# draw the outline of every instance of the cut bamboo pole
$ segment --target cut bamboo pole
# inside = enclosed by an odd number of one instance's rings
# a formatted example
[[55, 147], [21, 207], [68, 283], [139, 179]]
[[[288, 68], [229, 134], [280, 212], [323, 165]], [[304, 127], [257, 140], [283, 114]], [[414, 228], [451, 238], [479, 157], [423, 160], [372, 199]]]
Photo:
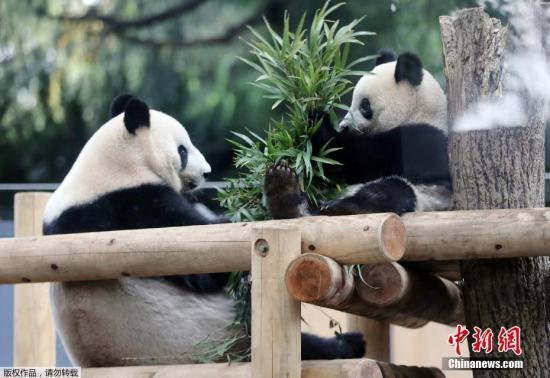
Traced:
[[224, 224], [170, 228], [92, 233], [26, 238], [0, 239], [0, 283], [9, 283], [111, 279], [126, 276], [136, 277], [166, 275], [207, 273], [250, 270], [249, 248], [251, 229], [254, 225], [265, 227], [298, 227], [302, 234], [301, 251], [314, 251], [331, 257], [342, 264], [387, 262], [397, 260], [403, 255], [406, 238], [405, 230], [399, 218], [393, 214], [372, 214], [340, 217], [312, 217], [281, 221]]
[[418, 272], [396, 263], [389, 264], [365, 265], [361, 267], [365, 282], [359, 282], [356, 288], [358, 294], [367, 306], [379, 309], [387, 315], [395, 314], [408, 315], [418, 318], [425, 319], [443, 324], [454, 325], [464, 322], [464, 310], [461, 290], [456, 284], [446, 279], [425, 273]]
[[[304, 361], [301, 365], [301, 378], [332, 378], [336, 377], [345, 378], [399, 378], [403, 377], [420, 378], [445, 378], [438, 368], [423, 368], [389, 364], [369, 359], [350, 359], [348, 360]], [[251, 363], [220, 363], [218, 364], [183, 365], [124, 367], [96, 368], [83, 369], [83, 377], [90, 378], [178, 378], [182, 377], [205, 378], [251, 378], [256, 376], [251, 374]]]
[[285, 278], [287, 288], [291, 295], [299, 301], [313, 304], [324, 307], [336, 309], [347, 313], [384, 321], [410, 328], [417, 328], [426, 324], [429, 320], [387, 311], [376, 306], [369, 306], [359, 297], [355, 289], [357, 285], [363, 284], [336, 262], [328, 257], [310, 253], [296, 257], [288, 267]]
[[[26, 367], [31, 366], [56, 366], [55, 334], [49, 301], [49, 283], [44, 283], [25, 285], [16, 285], [14, 289], [14, 366]], [[18, 237], [42, 235], [42, 215], [50, 193], [29, 192], [16, 194], [14, 208], [15, 235]]]
[[407, 245], [405, 254], [402, 260], [416, 261], [425, 260], [444, 260], [521, 257], [526, 256], [550, 256], [550, 209], [546, 208], [530, 209], [475, 210], [467, 211], [435, 212], [417, 212], [405, 214], [402, 218], [407, 231]]
[[253, 377], [272, 378], [284, 377], [291, 378], [300, 378], [301, 370], [301, 327], [300, 303], [290, 296], [284, 285], [284, 277], [286, 268], [291, 261], [301, 254], [301, 232], [296, 228], [259, 227], [252, 229], [251, 238], [252, 245], [251, 258], [251, 273], [252, 281], [251, 296], [252, 300], [251, 333], [252, 347], [251, 352]]

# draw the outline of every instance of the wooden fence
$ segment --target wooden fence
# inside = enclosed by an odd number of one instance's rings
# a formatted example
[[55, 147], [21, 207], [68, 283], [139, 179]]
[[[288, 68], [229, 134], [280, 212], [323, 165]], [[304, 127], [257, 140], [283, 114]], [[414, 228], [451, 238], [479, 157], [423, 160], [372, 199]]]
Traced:
[[[133, 277], [252, 270], [252, 363], [83, 369], [85, 377], [170, 377], [174, 376], [213, 377], [443, 377], [439, 369], [398, 366], [370, 359], [300, 362], [300, 301], [411, 327], [418, 327], [430, 321], [452, 324], [463, 319], [462, 290], [452, 281], [440, 276], [449, 274], [449, 260], [550, 255], [550, 209], [529, 209], [414, 213], [399, 217], [393, 214], [379, 214], [333, 217], [311, 217], [292, 220], [62, 235], [41, 236], [41, 217], [48, 193], [26, 193], [15, 195], [16, 238], [0, 239], [0, 284], [16, 283], [15, 366], [55, 366], [55, 339], [48, 304], [47, 282], [62, 281], [112, 279], [129, 276]], [[366, 264], [368, 285], [347, 275], [342, 265]], [[368, 349], [376, 352], [387, 350], [387, 337], [380, 337], [378, 342], [371, 337]], [[428, 296], [433, 302], [427, 303], [421, 298], [430, 290], [434, 291]], [[405, 267], [396, 261], [407, 261]]]

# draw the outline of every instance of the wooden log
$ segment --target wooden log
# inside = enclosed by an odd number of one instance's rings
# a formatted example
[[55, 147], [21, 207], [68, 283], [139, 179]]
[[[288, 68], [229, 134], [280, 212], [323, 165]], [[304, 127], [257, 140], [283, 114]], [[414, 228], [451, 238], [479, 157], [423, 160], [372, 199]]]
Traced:
[[550, 208], [538, 208], [536, 209], [520, 209], [480, 210], [442, 212], [417, 212], [405, 214], [402, 218], [407, 231], [407, 241], [406, 250], [402, 260], [410, 261], [474, 259], [487, 258], [504, 258], [526, 256], [550, 256]]
[[[307, 361], [301, 362], [301, 378], [332, 378], [336, 377], [345, 378], [401, 378], [405, 377], [418, 378], [443, 378], [444, 376], [438, 368], [423, 368], [389, 364], [369, 359], [351, 359], [347, 360]], [[182, 377], [205, 378], [247, 378], [256, 377], [251, 374], [251, 363], [219, 363], [217, 364], [182, 365], [148, 366], [124, 367], [94, 368], [83, 369], [82, 377], [91, 378], [178, 378]]]
[[[52, 316], [49, 301], [49, 283], [39, 283], [27, 285], [17, 285], [14, 289], [14, 366], [26, 367], [33, 366], [56, 366], [56, 342]], [[14, 208], [15, 235], [19, 237], [30, 236], [37, 236], [42, 234], [42, 216], [50, 193], [29, 192], [16, 194]]]
[[464, 308], [461, 290], [456, 284], [446, 279], [404, 267], [398, 263], [389, 264], [363, 265], [361, 269], [365, 282], [359, 281], [356, 289], [360, 298], [368, 305], [379, 309], [387, 314], [395, 313], [433, 321], [443, 324], [454, 325], [464, 323]]
[[366, 305], [358, 295], [355, 289], [359, 280], [354, 279], [353, 275], [349, 274], [346, 269], [328, 257], [310, 253], [299, 256], [288, 266], [285, 278], [287, 288], [291, 295], [299, 301], [339, 310], [347, 313], [384, 321], [410, 328], [417, 328], [426, 324], [428, 320], [400, 314], [394, 312], [389, 315], [384, 311], [377, 307]]
[[301, 327], [300, 303], [290, 296], [284, 285], [285, 270], [289, 263], [295, 258], [301, 254], [301, 232], [295, 228], [277, 228], [272, 226], [253, 228], [251, 235], [251, 274], [252, 280], [251, 297], [252, 301], [251, 330], [251, 337], [252, 377], [276, 378], [280, 377], [295, 378], [300, 378], [301, 370]]
[[346, 269], [331, 258], [314, 253], [308, 253], [300, 256], [292, 261], [288, 266], [285, 277], [286, 284], [289, 291], [293, 297], [300, 301], [315, 304], [331, 304], [335, 306], [348, 302], [352, 295], [355, 287], [354, 279], [353, 275], [349, 274]]
[[350, 314], [347, 314], [345, 325], [346, 332], [361, 332], [364, 336], [367, 347], [365, 357], [379, 361], [389, 361], [390, 357], [389, 326], [389, 322], [385, 321], [380, 321]]
[[400, 261], [401, 264], [408, 267], [412, 267], [413, 269], [442, 277], [455, 282], [461, 280], [460, 267], [460, 260], [452, 260], [430, 261], [426, 260], [424, 261]]
[[314, 251], [329, 256], [343, 264], [386, 262], [398, 260], [403, 255], [406, 238], [406, 233], [400, 218], [393, 214], [372, 214], [338, 217], [310, 217], [291, 220], [250, 223], [240, 223], [156, 229], [61, 235], [28, 238], [0, 239], [0, 283], [89, 280], [110, 279], [126, 276], [150, 276], [250, 270], [250, 229], [255, 225], [266, 227], [298, 227], [302, 234], [301, 251], [306, 252]]

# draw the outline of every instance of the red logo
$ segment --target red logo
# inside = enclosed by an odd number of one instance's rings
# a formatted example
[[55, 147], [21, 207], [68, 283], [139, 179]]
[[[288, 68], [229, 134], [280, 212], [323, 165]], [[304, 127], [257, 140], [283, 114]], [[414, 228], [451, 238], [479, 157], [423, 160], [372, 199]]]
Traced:
[[466, 338], [470, 333], [466, 328], [459, 324], [457, 327], [456, 333], [454, 334], [449, 335], [448, 342], [450, 345], [454, 345], [455, 347], [455, 351], [456, 355], [460, 356], [462, 355], [460, 347], [460, 345]]
[[[497, 350], [502, 353], [512, 351], [518, 356], [522, 355], [521, 344], [521, 328], [518, 326], [514, 326], [508, 329], [501, 327], [497, 337], [498, 346]], [[487, 354], [493, 352], [494, 332], [489, 328], [483, 330], [477, 326], [473, 326], [474, 332], [472, 335], [473, 341], [471, 345], [472, 352], [481, 352], [482, 350]], [[462, 356], [461, 345], [467, 338], [470, 334], [470, 331], [464, 326], [460, 324], [456, 326], [456, 332], [448, 336], [448, 343], [455, 347], [455, 354], [458, 356]]]
[[521, 345], [521, 330], [519, 326], [514, 326], [506, 330], [503, 326], [502, 326], [498, 335], [498, 352], [506, 352], [511, 350], [518, 356], [522, 354]]
[[489, 328], [482, 332], [481, 328], [474, 326], [474, 331], [473, 335], [474, 341], [472, 344], [472, 350], [475, 352], [479, 352], [483, 349], [486, 353], [490, 353], [493, 349], [493, 335], [494, 337], [493, 331]]

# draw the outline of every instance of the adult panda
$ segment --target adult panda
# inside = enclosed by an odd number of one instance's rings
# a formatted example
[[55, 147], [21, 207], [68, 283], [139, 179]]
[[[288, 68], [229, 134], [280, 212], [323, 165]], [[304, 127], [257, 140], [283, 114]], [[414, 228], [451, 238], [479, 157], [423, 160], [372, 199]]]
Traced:
[[[192, 143], [184, 127], [173, 118], [161, 112], [149, 109], [145, 103], [129, 95], [121, 95], [114, 100], [111, 107], [112, 119], [98, 129], [84, 147], [70, 171], [48, 202], [44, 217], [44, 234], [56, 234], [208, 224], [222, 222], [223, 218], [214, 219], [206, 217], [180, 194], [197, 188], [212, 169], [200, 152]], [[224, 289], [228, 279], [228, 273], [208, 274], [149, 278], [124, 278], [113, 280], [58, 283], [52, 284], [51, 299], [56, 328], [73, 363], [80, 366], [112, 366], [193, 363], [201, 351], [197, 344], [205, 340], [215, 344], [243, 334], [245, 330], [231, 326], [235, 316], [234, 302]], [[333, 358], [355, 358], [364, 354], [364, 342], [360, 334], [345, 334], [343, 339], [326, 339], [304, 334], [302, 344], [304, 359]]]
[[447, 148], [447, 122], [446, 99], [442, 89], [429, 72], [423, 69], [420, 59], [412, 53], [403, 53], [396, 59], [392, 53], [385, 51], [380, 55], [372, 72], [363, 76], [355, 86], [350, 110], [340, 124], [338, 133], [332, 126], [327, 115], [316, 111], [309, 117], [322, 123], [312, 141], [316, 151], [330, 141], [330, 146], [340, 148], [330, 156], [343, 166], [327, 166], [327, 176], [350, 185], [346, 194], [338, 199], [324, 203], [318, 207], [308, 202], [297, 183], [295, 175], [286, 162], [282, 161], [269, 169], [266, 175], [264, 189], [269, 210], [274, 218], [291, 218], [313, 214], [336, 215], [346, 215], [379, 212], [393, 212], [399, 214], [412, 211], [432, 211], [449, 209], [451, 205], [451, 189]]

